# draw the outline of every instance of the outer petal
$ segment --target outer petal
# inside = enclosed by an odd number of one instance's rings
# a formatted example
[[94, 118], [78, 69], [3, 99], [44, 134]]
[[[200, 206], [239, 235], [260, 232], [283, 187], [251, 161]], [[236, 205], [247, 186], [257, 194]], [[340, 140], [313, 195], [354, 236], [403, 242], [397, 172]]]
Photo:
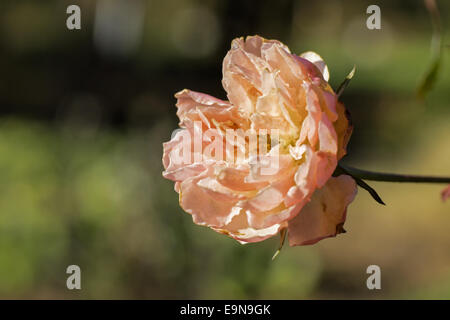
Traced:
[[289, 48], [281, 42], [277, 40], [274, 40], [266, 39], [262, 37], [256, 35], [254, 36], [250, 36], [246, 37], [245, 42], [242, 37], [237, 40], [242, 41], [242, 45], [245, 51], [254, 55], [258, 57], [262, 57], [262, 46], [265, 44], [276, 44], [276, 45], [281, 47], [285, 50], [289, 52]]
[[322, 75], [324, 80], [327, 81], [329, 80], [329, 71], [327, 66], [321, 56], [316, 53], [312, 51], [307, 51], [299, 56], [309, 61], [315, 65], [320, 71]]
[[347, 207], [353, 200], [356, 194], [357, 190], [355, 181], [349, 176], [345, 175], [337, 176], [329, 179], [325, 186], [320, 189], [316, 190], [311, 200], [296, 217], [289, 221], [288, 225], [289, 239], [290, 246], [313, 244], [325, 238], [334, 236], [343, 231], [342, 226], [345, 221]]
[[[245, 206], [246, 212], [250, 226], [257, 228], [264, 228], [274, 224], [279, 224], [288, 221], [297, 215], [303, 207], [310, 199], [314, 191], [318, 185], [318, 178], [322, 177], [325, 173], [319, 171], [319, 166], [322, 160], [320, 156], [307, 145], [291, 148], [289, 156], [285, 154], [280, 156], [280, 163], [279, 170], [276, 175], [270, 176], [261, 176], [261, 178], [271, 179], [271, 185], [261, 190], [254, 198], [247, 201]], [[298, 161], [302, 161], [299, 166]], [[331, 173], [326, 178], [328, 179]]]
[[318, 167], [320, 160], [317, 154], [307, 145], [302, 145], [297, 149], [302, 149], [302, 158], [304, 158], [303, 163], [298, 167], [294, 177], [295, 185], [291, 187], [289, 191], [285, 200], [286, 206], [292, 206], [299, 203], [303, 205], [309, 200], [317, 186]]
[[337, 147], [337, 142], [338, 138], [335, 130], [332, 124], [325, 113], [323, 111], [318, 127], [319, 147], [319, 151], [331, 154], [336, 155], [338, 146]]
[[213, 168], [209, 168], [208, 170], [197, 176], [183, 181], [180, 185], [180, 206], [187, 212], [193, 216], [193, 221], [197, 224], [212, 227], [221, 227], [229, 223], [235, 214], [232, 209], [239, 200], [239, 196], [225, 190], [227, 188], [220, 188], [215, 189], [213, 175]]
[[194, 148], [192, 139], [193, 133], [193, 128], [179, 130], [171, 140], [163, 144], [163, 165], [165, 169], [163, 176], [168, 179], [175, 181], [182, 181], [188, 178], [196, 175], [206, 170], [206, 166], [201, 163], [194, 163], [194, 157], [193, 152]]
[[[202, 138], [201, 133], [195, 134], [194, 131], [199, 130], [198, 126], [193, 126], [189, 125], [187, 128], [179, 130], [169, 142], [163, 143], [163, 165], [165, 169], [163, 176], [168, 179], [175, 181], [182, 181], [192, 177], [196, 176], [206, 170], [208, 167], [220, 160], [220, 154], [215, 157], [209, 157], [204, 152], [210, 144], [215, 142], [202, 139], [200, 148], [196, 149], [194, 140], [198, 134]], [[216, 129], [211, 129], [211, 132], [216, 132]]]
[[320, 102], [320, 98], [312, 84], [304, 83], [303, 85], [306, 95], [306, 110], [308, 113], [306, 117], [303, 122], [300, 134], [299, 143], [303, 143], [307, 138], [310, 145], [314, 148], [316, 144], [318, 139], [319, 123], [322, 116], [322, 112]]
[[351, 121], [350, 114], [342, 103], [338, 102], [336, 106], [338, 117], [337, 121], [334, 124], [338, 139], [338, 147], [337, 160], [341, 159], [346, 153], [346, 148], [351, 136], [353, 130], [353, 126]]
[[262, 57], [267, 61], [271, 68], [272, 72], [279, 71], [280, 77], [293, 88], [297, 87], [305, 78], [305, 76], [302, 69], [302, 65], [297, 62], [296, 58], [285, 48], [277, 44], [271, 43], [265, 43], [262, 47]]
[[[210, 167], [223, 167], [226, 159], [224, 137], [215, 128], [208, 130], [205, 134], [199, 131], [196, 135], [193, 131], [197, 131], [197, 125], [193, 126], [189, 123], [187, 128], [179, 130], [169, 142], [163, 143], [163, 165], [165, 169], [162, 176], [176, 182], [181, 182], [190, 178], [195, 177], [202, 173]], [[198, 146], [195, 145], [194, 139], [202, 139]], [[221, 139], [221, 143], [216, 143], [216, 139]], [[179, 185], [174, 188], [178, 193]], [[213, 133], [215, 138], [209, 139], [212, 135]]]
[[297, 168], [294, 160], [290, 154], [280, 154], [278, 157], [278, 166], [273, 165], [276, 170], [269, 174], [265, 174], [259, 165], [267, 160], [271, 161], [271, 157], [275, 157], [275, 155], [262, 157], [256, 165], [252, 166], [252, 171], [247, 178], [248, 181], [262, 181], [271, 183], [264, 188], [259, 189], [257, 193], [252, 198], [241, 204], [247, 215], [250, 226], [259, 229], [268, 227], [271, 225], [281, 223], [289, 219], [294, 215], [298, 213], [298, 210], [295, 212], [285, 205], [285, 200], [291, 187], [295, 184], [294, 178]]
[[250, 174], [250, 166], [242, 166], [235, 168], [230, 167], [218, 168], [217, 177], [218, 182], [222, 184], [223, 186], [235, 191], [239, 192], [243, 192], [254, 191], [255, 193], [269, 184], [269, 181], [252, 182], [247, 182], [247, 178]]
[[232, 41], [232, 47], [225, 57], [223, 63], [223, 78], [222, 83], [224, 88], [227, 93], [228, 98], [232, 104], [238, 106], [242, 112], [249, 114], [253, 112], [256, 100], [262, 93], [263, 89], [263, 72], [267, 65], [265, 61], [259, 57], [245, 50], [245, 42], [241, 39], [237, 39]]
[[[238, 106], [242, 112], [249, 114], [255, 112], [255, 107], [258, 97], [269, 94], [273, 90], [277, 88], [273, 78], [278, 72], [281, 78], [287, 76], [287, 73], [292, 74], [291, 69], [295, 68], [301, 77], [301, 71], [299, 67], [292, 58], [288, 48], [280, 42], [273, 40], [267, 40], [257, 36], [253, 37], [249, 37], [245, 40], [240, 38], [233, 40], [231, 48], [224, 59], [223, 64], [223, 78], [222, 83], [224, 88], [227, 92], [228, 98], [232, 104]], [[282, 55], [288, 57], [285, 59], [281, 58], [276, 54], [276, 58], [283, 62], [283, 66], [279, 65], [275, 61], [266, 59], [269, 51], [274, 52], [272, 56], [279, 52]]]
[[286, 222], [279, 224], [273, 224], [266, 228], [257, 229], [249, 226], [247, 217], [244, 212], [241, 208], [233, 208], [238, 214], [234, 215], [231, 221], [226, 225], [221, 228], [212, 228], [217, 232], [225, 234], [237, 240], [243, 244], [247, 243], [256, 242], [262, 241], [275, 235], [283, 228], [287, 226]]
[[178, 109], [177, 114], [180, 120], [180, 126], [186, 126], [187, 123], [197, 121], [202, 121], [207, 128], [214, 128], [221, 125], [228, 128], [245, 128], [249, 126], [248, 120], [241, 115], [237, 107], [230, 104], [229, 102], [218, 99], [209, 95], [185, 89], [174, 95], [178, 100], [176, 105]]

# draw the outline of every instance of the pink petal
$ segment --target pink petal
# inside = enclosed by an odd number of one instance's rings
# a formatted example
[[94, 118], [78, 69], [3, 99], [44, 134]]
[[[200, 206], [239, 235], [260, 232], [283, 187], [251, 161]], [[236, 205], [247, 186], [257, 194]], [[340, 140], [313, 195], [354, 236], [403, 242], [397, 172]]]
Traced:
[[318, 159], [317, 168], [316, 187], [319, 188], [323, 187], [331, 176], [335, 170], [337, 165], [337, 160], [335, 155], [329, 153], [319, 152], [317, 153]]
[[314, 52], [310, 51], [309, 51], [300, 55], [300, 57], [304, 58], [312, 63], [318, 68], [322, 75], [325, 81], [329, 81], [329, 71], [327, 66], [321, 56]]
[[213, 169], [209, 169], [209, 170], [196, 177], [191, 178], [184, 181], [180, 184], [180, 206], [187, 212], [191, 214], [195, 223], [201, 225], [205, 225], [211, 227], [222, 227], [230, 220], [233, 213], [232, 209], [239, 200], [239, 197], [231, 193], [227, 193], [222, 190], [213, 190], [213, 188], [199, 184], [200, 180], [211, 177]]
[[307, 137], [311, 146], [314, 148], [318, 140], [318, 130], [320, 119], [321, 121], [322, 113], [319, 97], [314, 86], [310, 84], [305, 83], [303, 86], [306, 93], [306, 110], [308, 114], [304, 121], [300, 134], [300, 140], [301, 144]]
[[219, 173], [217, 175], [217, 179], [219, 183], [228, 188], [233, 190], [240, 191], [252, 191], [259, 190], [268, 185], [269, 183], [268, 181], [264, 181], [251, 183], [246, 181], [246, 180], [250, 173], [250, 168], [247, 166], [240, 168], [236, 168], [226, 167], [222, 169], [219, 169]]
[[241, 38], [233, 40], [231, 49], [227, 54], [223, 62], [223, 76], [222, 83], [229, 99], [232, 104], [239, 107], [242, 112], [249, 114], [254, 112], [256, 101], [258, 97], [274, 88], [274, 83], [269, 81], [267, 77], [268, 75], [273, 78], [273, 71], [268, 63], [264, 58], [264, 49], [273, 46], [287, 50], [286, 46], [275, 40], [267, 40], [256, 36], [254, 37], [249, 37], [245, 40]]
[[303, 57], [298, 56], [294, 54], [292, 56], [293, 58], [300, 67], [302, 70], [302, 72], [309, 81], [321, 80], [326, 81], [320, 69], [313, 63]]
[[274, 44], [281, 47], [285, 50], [289, 52], [289, 48], [278, 40], [274, 40], [266, 39], [256, 35], [257, 36], [248, 36], [245, 40], [242, 38], [238, 38], [232, 41], [232, 48], [237, 47], [243, 48], [246, 52], [261, 58], [262, 54], [262, 46], [265, 44]]
[[257, 229], [255, 228], [249, 227], [246, 215], [243, 211], [239, 210], [237, 214], [233, 216], [232, 220], [226, 225], [221, 228], [212, 228], [216, 231], [220, 233], [225, 234], [237, 240], [243, 244], [247, 243], [258, 242], [265, 240], [275, 235], [283, 228], [287, 227], [287, 223], [277, 224], [273, 224], [266, 228]]
[[163, 143], [163, 165], [167, 172], [174, 171], [186, 166], [194, 163], [192, 155], [193, 145], [192, 139], [193, 133], [188, 129], [183, 129], [178, 131], [175, 135], [170, 141]]
[[336, 106], [338, 117], [337, 121], [333, 124], [338, 137], [338, 147], [337, 160], [341, 159], [346, 153], [346, 148], [351, 136], [353, 130], [353, 126], [351, 122], [350, 115], [347, 111], [342, 103], [338, 102]]
[[[216, 133], [216, 138], [210, 140], [207, 139], [208, 135], [204, 134], [197, 138], [194, 132], [197, 129], [189, 124], [187, 128], [179, 130], [169, 142], [163, 143], [163, 165], [165, 169], [163, 176], [168, 179], [175, 181], [183, 181], [187, 179], [198, 175], [205, 171], [208, 167], [222, 163], [226, 160], [225, 149], [225, 143], [218, 144], [219, 148], [212, 149], [215, 139], [224, 139], [220, 134]], [[197, 150], [195, 144], [194, 139], [202, 139]], [[218, 130], [211, 129], [207, 132], [211, 134]], [[208, 154], [210, 150], [214, 154]]]
[[[186, 126], [187, 122], [202, 121], [209, 128], [216, 127], [215, 122], [223, 123], [228, 127], [236, 128], [237, 127], [249, 127], [248, 119], [244, 118], [239, 112], [238, 108], [230, 104], [229, 102], [217, 99], [209, 95], [185, 89], [176, 94], [175, 96], [178, 100], [176, 104], [178, 108], [177, 115], [180, 120], [180, 126]], [[212, 118], [216, 121], [211, 121]]]
[[337, 151], [337, 142], [338, 138], [335, 130], [332, 124], [325, 113], [322, 113], [321, 119], [319, 123], [318, 129], [319, 145], [319, 151], [331, 154], [336, 155]]
[[357, 190], [355, 181], [349, 176], [343, 175], [330, 178], [323, 188], [316, 190], [311, 200], [300, 212], [296, 217], [289, 221], [288, 228], [289, 242], [291, 246], [313, 244], [325, 238], [334, 236], [342, 231], [342, 226], [345, 221], [347, 207], [353, 200], [356, 194]]
[[[279, 174], [265, 177], [271, 181], [270, 186], [263, 189], [255, 196], [247, 201], [243, 207], [246, 211], [249, 221], [249, 225], [256, 228], [265, 228], [273, 224], [277, 224], [285, 222], [295, 216], [309, 199], [315, 187], [314, 177], [310, 175], [307, 180], [308, 170], [312, 171], [315, 176], [315, 170], [310, 165], [314, 166], [310, 156], [304, 161], [300, 170], [296, 165], [290, 155], [281, 155], [279, 159], [287, 159], [280, 163]], [[303, 188], [296, 185], [296, 178], [301, 170], [305, 175], [305, 181], [311, 181], [310, 188]], [[260, 176], [261, 179], [265, 176]]]
[[298, 87], [302, 82], [305, 78], [301, 67], [291, 53], [280, 45], [271, 43], [267, 43], [262, 46], [262, 56], [268, 63], [271, 67], [272, 72], [278, 71], [281, 78], [293, 88]]

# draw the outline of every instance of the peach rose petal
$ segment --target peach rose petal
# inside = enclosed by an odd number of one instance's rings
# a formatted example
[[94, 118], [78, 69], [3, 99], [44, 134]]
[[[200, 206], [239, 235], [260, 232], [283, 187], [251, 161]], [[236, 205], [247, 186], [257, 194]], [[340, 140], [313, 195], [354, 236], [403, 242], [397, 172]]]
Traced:
[[198, 224], [219, 227], [224, 226], [230, 218], [232, 214], [232, 209], [239, 199], [239, 197], [231, 193], [227, 193], [220, 190], [214, 190], [198, 184], [203, 179], [211, 175], [211, 170], [207, 171], [193, 178], [190, 178], [182, 182], [180, 186], [180, 205], [184, 210], [192, 215], [194, 222]]
[[250, 173], [250, 168], [247, 166], [239, 168], [233, 168], [229, 167], [219, 168], [219, 171], [217, 175], [218, 182], [222, 184], [223, 186], [236, 191], [241, 192], [245, 192], [250, 191], [259, 190], [267, 186], [269, 183], [268, 181], [254, 182], [247, 182], [246, 180]]
[[323, 188], [316, 190], [311, 200], [301, 211], [296, 217], [289, 221], [288, 226], [289, 244], [292, 246], [313, 244], [325, 238], [334, 236], [342, 231], [342, 226], [345, 221], [346, 217], [347, 206], [353, 201], [357, 191], [356, 183], [350, 176], [344, 175], [330, 178]]
[[[180, 120], [180, 126], [186, 126], [186, 122], [202, 121], [208, 128], [217, 127], [216, 123], [218, 122], [230, 127], [248, 127], [248, 120], [242, 117], [239, 113], [238, 108], [225, 101], [220, 100], [208, 95], [185, 89], [177, 93], [175, 96], [178, 100], [177, 105], [178, 109], [177, 114]], [[215, 121], [210, 121], [213, 117]]]
[[321, 56], [314, 52], [310, 51], [309, 51], [300, 55], [300, 57], [305, 59], [309, 61], [315, 65], [320, 71], [322, 75], [324, 80], [327, 81], [329, 80], [329, 71], [327, 66]]
[[338, 147], [337, 160], [341, 159], [346, 153], [347, 145], [350, 139], [353, 130], [353, 126], [351, 120], [349, 112], [345, 108], [343, 104], [339, 102], [336, 106], [337, 111], [338, 115], [337, 121], [333, 124], [338, 138]]
[[[189, 150], [193, 150], [193, 143], [190, 137], [193, 135], [193, 130], [183, 129], [178, 131], [170, 141], [163, 144], [163, 165], [165, 169], [165, 172], [163, 172], [163, 176], [167, 178], [175, 181], [177, 179], [171, 179], [169, 175], [178, 170], [185, 167], [193, 164], [193, 154], [186, 151]], [[184, 148], [188, 148], [185, 151]]]
[[247, 243], [258, 242], [265, 240], [279, 233], [282, 228], [286, 228], [287, 224], [286, 222], [279, 224], [273, 224], [269, 227], [260, 229], [256, 229], [249, 226], [247, 217], [244, 212], [241, 208], [234, 208], [235, 213], [231, 221], [226, 225], [222, 228], [212, 228], [216, 231], [220, 233], [225, 234], [233, 238], [243, 244]]
[[298, 64], [294, 58], [293, 60], [291, 53], [281, 47], [277, 45], [272, 43], [263, 45], [262, 50], [262, 56], [268, 63], [273, 71], [275, 70], [279, 70], [280, 77], [288, 84], [293, 88], [304, 80], [305, 76], [302, 72], [301, 65]]

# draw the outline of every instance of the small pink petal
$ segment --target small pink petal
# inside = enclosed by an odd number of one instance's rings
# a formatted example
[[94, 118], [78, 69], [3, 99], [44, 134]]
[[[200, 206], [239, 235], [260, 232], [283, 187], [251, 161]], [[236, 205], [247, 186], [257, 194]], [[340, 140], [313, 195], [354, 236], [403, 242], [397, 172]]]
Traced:
[[329, 71], [327, 66], [321, 56], [316, 53], [312, 51], [307, 51], [299, 56], [303, 58], [314, 64], [319, 70], [321, 73], [325, 81], [329, 81]]

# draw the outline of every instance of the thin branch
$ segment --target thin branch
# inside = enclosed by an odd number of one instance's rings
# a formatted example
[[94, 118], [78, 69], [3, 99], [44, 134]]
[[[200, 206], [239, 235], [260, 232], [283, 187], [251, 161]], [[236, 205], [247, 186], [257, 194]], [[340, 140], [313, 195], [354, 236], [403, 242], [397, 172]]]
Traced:
[[358, 169], [340, 164], [339, 166], [351, 175], [358, 178], [367, 180], [376, 181], [392, 182], [413, 183], [450, 183], [450, 177], [431, 176], [415, 175], [409, 175], [389, 173], [376, 172]]

